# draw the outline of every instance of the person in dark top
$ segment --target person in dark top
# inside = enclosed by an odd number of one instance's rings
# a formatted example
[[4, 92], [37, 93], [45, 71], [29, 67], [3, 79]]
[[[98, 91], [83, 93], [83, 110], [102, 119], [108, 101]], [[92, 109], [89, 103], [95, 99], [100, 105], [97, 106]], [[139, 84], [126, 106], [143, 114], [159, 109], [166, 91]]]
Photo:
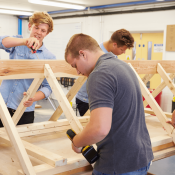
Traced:
[[135, 74], [128, 64], [116, 58], [113, 53], [104, 53], [96, 41], [90, 36], [83, 34], [75, 34], [70, 38], [65, 51], [65, 59], [72, 67], [77, 69], [77, 73], [88, 77], [87, 82], [87, 89], [89, 101], [90, 113], [90, 121], [83, 130], [74, 137], [72, 147], [75, 152], [80, 153], [83, 146], [97, 144], [97, 151], [100, 156], [94, 165], [93, 175], [146, 175], [150, 165], [150, 163], [153, 159], [153, 153], [149, 134], [146, 125], [141, 91], [138, 80]]

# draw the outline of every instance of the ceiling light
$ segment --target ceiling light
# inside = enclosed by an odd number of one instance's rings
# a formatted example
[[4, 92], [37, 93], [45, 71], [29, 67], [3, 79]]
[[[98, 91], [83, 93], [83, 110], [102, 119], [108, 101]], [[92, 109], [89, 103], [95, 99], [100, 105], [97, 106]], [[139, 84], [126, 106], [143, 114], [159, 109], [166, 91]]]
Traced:
[[24, 15], [29, 16], [33, 14], [30, 12], [19, 11], [11, 10], [0, 9], [0, 13], [7, 14], [20, 15]]
[[82, 10], [86, 8], [85, 6], [71, 4], [58, 2], [55, 2], [51, 1], [53, 2], [49, 1], [37, 0], [28, 0], [28, 2], [36, 4], [46, 5], [51, 6], [60, 7], [74, 9], [78, 9]]

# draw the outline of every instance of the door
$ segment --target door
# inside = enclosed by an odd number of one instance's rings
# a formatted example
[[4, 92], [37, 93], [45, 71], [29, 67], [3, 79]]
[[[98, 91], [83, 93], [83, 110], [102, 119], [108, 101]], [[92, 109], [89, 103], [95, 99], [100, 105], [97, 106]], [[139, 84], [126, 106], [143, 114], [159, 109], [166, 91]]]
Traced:
[[[162, 60], [163, 42], [163, 32], [161, 33], [133, 33], [132, 35], [134, 38], [135, 44], [135, 48], [133, 49], [127, 49], [125, 54], [119, 55], [118, 58], [124, 60], [130, 59], [131, 60], [135, 59], [136, 60]], [[150, 81], [150, 89], [156, 89], [157, 87], [161, 82], [161, 77], [157, 74], [153, 76]], [[140, 75], [141, 79], [144, 75]], [[134, 51], [134, 55], [133, 53]]]

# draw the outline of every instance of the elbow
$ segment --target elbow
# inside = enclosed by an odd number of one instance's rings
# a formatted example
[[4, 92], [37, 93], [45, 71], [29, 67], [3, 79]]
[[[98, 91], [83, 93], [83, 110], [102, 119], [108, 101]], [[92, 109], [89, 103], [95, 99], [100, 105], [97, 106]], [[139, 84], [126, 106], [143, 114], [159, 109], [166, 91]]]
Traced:
[[110, 129], [102, 127], [98, 127], [97, 129], [96, 127], [95, 133], [96, 137], [100, 138], [100, 140], [104, 139], [108, 134], [110, 130]]

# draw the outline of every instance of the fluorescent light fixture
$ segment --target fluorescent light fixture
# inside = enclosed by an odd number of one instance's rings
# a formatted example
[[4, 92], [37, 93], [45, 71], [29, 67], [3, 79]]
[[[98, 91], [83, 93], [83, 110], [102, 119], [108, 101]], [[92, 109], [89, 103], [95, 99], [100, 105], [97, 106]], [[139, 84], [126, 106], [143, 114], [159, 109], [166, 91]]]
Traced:
[[33, 14], [31, 12], [27, 12], [21, 11], [12, 10], [0, 9], [0, 13], [7, 14], [19, 15], [23, 15], [30, 16]]
[[44, 5], [51, 6], [60, 7], [73, 9], [77, 9], [82, 10], [86, 8], [85, 6], [71, 4], [58, 2], [55, 2], [51, 1], [53, 2], [49, 1], [37, 0], [28, 0], [28, 2], [36, 4]]

